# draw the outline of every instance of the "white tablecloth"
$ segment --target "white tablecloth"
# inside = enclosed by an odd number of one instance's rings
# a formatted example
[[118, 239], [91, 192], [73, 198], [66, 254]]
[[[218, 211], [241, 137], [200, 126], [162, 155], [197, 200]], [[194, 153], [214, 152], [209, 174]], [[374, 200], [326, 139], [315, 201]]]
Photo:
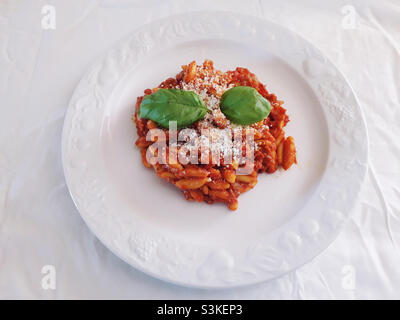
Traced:
[[[262, 1], [220, 0], [194, 1], [172, 0], [87, 0], [83, 1], [51, 0], [0, 0], [0, 298], [71, 299], [76, 298], [191, 299], [237, 299], [386, 298], [400, 298], [400, 55], [400, 1], [317, 1]], [[152, 278], [132, 268], [106, 249], [87, 228], [71, 200], [65, 183], [61, 162], [60, 142], [64, 117], [73, 89], [91, 62], [117, 41], [144, 23], [176, 13], [197, 10], [215, 10], [236, 11], [269, 19], [296, 31], [319, 47], [348, 78], [360, 100], [368, 126], [370, 154], [369, 172], [351, 220], [336, 241], [323, 253], [305, 266], [276, 280], [254, 286], [227, 290], [196, 290], [172, 285]], [[42, 285], [42, 267], [51, 264], [56, 270], [56, 288], [45, 290]], [[42, 20], [47, 11], [41, 12], [44, 5], [53, 5], [56, 13], [56, 29], [43, 29]]]

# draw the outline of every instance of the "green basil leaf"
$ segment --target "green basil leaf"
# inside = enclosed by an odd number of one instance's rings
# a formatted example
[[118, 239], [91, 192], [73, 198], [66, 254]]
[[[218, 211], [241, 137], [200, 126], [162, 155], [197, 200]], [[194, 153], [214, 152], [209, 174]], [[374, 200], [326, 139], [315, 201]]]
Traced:
[[205, 114], [209, 111], [200, 96], [193, 92], [176, 89], [160, 89], [155, 92], [144, 97], [139, 108], [138, 114], [140, 118], [148, 119], [152, 120], [164, 128], [168, 128], [169, 124], [169, 121], [177, 121], [177, 127], [180, 128], [186, 127], [204, 118]]
[[245, 125], [249, 125], [260, 121], [269, 115], [271, 108], [269, 101], [262, 96], [256, 89], [246, 86], [237, 86], [226, 91], [221, 98], [220, 107], [221, 110], [230, 121], [236, 124]]

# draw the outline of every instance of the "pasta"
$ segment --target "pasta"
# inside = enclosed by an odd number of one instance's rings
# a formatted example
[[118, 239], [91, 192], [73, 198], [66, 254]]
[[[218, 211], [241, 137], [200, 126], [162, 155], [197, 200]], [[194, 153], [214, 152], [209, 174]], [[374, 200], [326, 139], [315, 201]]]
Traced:
[[[205, 60], [201, 66], [194, 61], [182, 67], [182, 71], [174, 78], [168, 78], [155, 88], [145, 90], [144, 95], [137, 99], [134, 121], [136, 125], [138, 136], [136, 146], [140, 149], [143, 165], [148, 168], [153, 168], [160, 178], [174, 185], [181, 190], [187, 200], [192, 201], [209, 203], [222, 202], [226, 204], [230, 210], [236, 210], [238, 206], [238, 200], [239, 195], [253, 188], [257, 183], [257, 175], [263, 173], [273, 173], [280, 168], [287, 170], [293, 165], [297, 163], [294, 137], [285, 137], [284, 128], [289, 120], [282, 102], [273, 94], [269, 93], [264, 85], [247, 69], [239, 67], [232, 71], [222, 72], [215, 69], [211, 60]], [[209, 128], [221, 130], [235, 128], [217, 106], [224, 91], [235, 86], [250, 86], [271, 103], [271, 111], [266, 118], [249, 126], [254, 132], [254, 146], [253, 171], [243, 175], [236, 171], [244, 166], [236, 159], [231, 163], [225, 163], [225, 159], [218, 159], [219, 163], [191, 163], [185, 164], [179, 161], [173, 161], [169, 152], [171, 147], [167, 145], [167, 163], [157, 163], [151, 164], [146, 158], [146, 152], [154, 142], [146, 139], [149, 130], [156, 129], [162, 129], [165, 134], [165, 141], [168, 145], [170, 132], [166, 129], [159, 127], [156, 122], [138, 117], [138, 110], [144, 97], [161, 89], [179, 89], [196, 92], [202, 97], [210, 111], [203, 120], [198, 121], [189, 127], [200, 133], [200, 129]], [[213, 154], [209, 154], [204, 157], [211, 160]]]

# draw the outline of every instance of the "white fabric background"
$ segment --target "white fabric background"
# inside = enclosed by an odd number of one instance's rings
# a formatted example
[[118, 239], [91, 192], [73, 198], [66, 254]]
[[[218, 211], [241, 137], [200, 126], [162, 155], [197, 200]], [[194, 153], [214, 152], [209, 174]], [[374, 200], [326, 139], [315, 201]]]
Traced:
[[[170, 0], [64, 0], [0, 0], [0, 298], [46, 299], [101, 298], [165, 299], [225, 298], [243, 299], [382, 298], [400, 298], [400, 57], [400, 1], [311, 1], [264, 1], [218, 0], [196, 1]], [[197, 290], [171, 285], [152, 278], [134, 269], [120, 260], [105, 248], [87, 228], [73, 204], [65, 184], [60, 157], [60, 145], [63, 120], [73, 89], [91, 62], [117, 41], [142, 24], [175, 13], [209, 9], [236, 11], [270, 19], [296, 31], [319, 47], [347, 77], [359, 98], [366, 117], [369, 135], [370, 163], [368, 175], [351, 220], [337, 240], [323, 253], [305, 266], [279, 279], [254, 286], [229, 290]], [[56, 266], [57, 284], [56, 290], [43, 290], [41, 286], [41, 268], [48, 264]], [[56, 30], [42, 30], [41, 25], [41, 9], [46, 3], [56, 7]], [[355, 9], [356, 24], [354, 29], [343, 28], [344, 5], [352, 5]]]

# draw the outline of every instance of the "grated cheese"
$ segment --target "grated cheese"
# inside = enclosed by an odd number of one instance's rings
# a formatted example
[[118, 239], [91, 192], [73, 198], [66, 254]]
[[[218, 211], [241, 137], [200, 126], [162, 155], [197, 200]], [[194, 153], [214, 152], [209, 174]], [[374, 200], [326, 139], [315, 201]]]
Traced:
[[[205, 115], [204, 119], [199, 121], [196, 125], [197, 129], [197, 135], [190, 137], [189, 141], [178, 141], [178, 146], [185, 147], [183, 151], [188, 153], [198, 150], [208, 150], [210, 154], [220, 155], [226, 159], [230, 156], [231, 160], [240, 161], [242, 156], [242, 143], [235, 143], [233, 140], [235, 129], [245, 130], [250, 126], [243, 126], [234, 124], [229, 121], [221, 111], [219, 106], [223, 93], [235, 85], [229, 84], [225, 78], [220, 76], [214, 69], [210, 70], [197, 65], [196, 75], [196, 79], [188, 83], [182, 82], [175, 88], [194, 92], [202, 98], [210, 112]], [[254, 145], [250, 147], [258, 147]]]

